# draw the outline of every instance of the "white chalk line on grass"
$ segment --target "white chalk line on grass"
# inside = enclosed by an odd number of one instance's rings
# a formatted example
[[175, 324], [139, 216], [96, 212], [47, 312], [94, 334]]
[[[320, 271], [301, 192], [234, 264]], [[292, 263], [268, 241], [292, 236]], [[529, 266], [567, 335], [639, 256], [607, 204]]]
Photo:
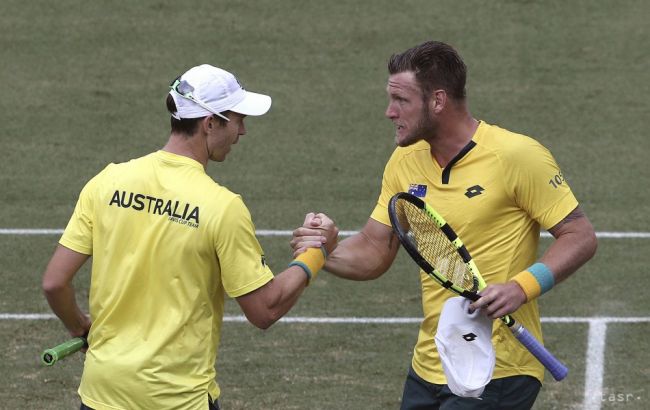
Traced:
[[588, 346], [586, 358], [586, 362], [584, 392], [583, 409], [588, 410], [600, 410], [602, 402], [602, 387], [604, 371], [604, 360], [607, 326], [607, 322], [599, 320], [594, 320], [589, 323], [588, 341]]
[[[605, 354], [607, 325], [611, 323], [650, 323], [650, 317], [545, 317], [540, 320], [544, 323], [589, 323], [585, 376], [584, 393], [582, 406], [584, 410], [600, 410], [602, 403], [603, 395], [604, 355]], [[423, 318], [413, 317], [295, 317], [290, 316], [282, 318], [279, 322], [290, 323], [341, 324], [411, 324], [420, 323]], [[49, 320], [57, 318], [54, 314], [24, 313], [0, 313], [0, 320]], [[224, 316], [224, 322], [247, 322], [246, 317], [242, 315]]]
[[[63, 229], [32, 229], [10, 228], [0, 228], [0, 235], [59, 235], [63, 233]], [[650, 232], [616, 232], [605, 231], [596, 233], [597, 238], [627, 239], [625, 238], [638, 239], [646, 239], [650, 238]], [[256, 231], [257, 236], [264, 237], [291, 237], [293, 231], [289, 230], [268, 230], [262, 229]], [[350, 236], [358, 233], [358, 231], [350, 230], [344, 230], [339, 232], [339, 236]], [[542, 232], [540, 236], [543, 237], [552, 237], [548, 232]]]
[[[279, 320], [286, 323], [305, 323], [328, 324], [400, 324], [421, 323], [422, 317], [314, 317], [286, 316]], [[541, 317], [542, 323], [595, 323], [650, 323], [650, 317]], [[48, 320], [57, 318], [54, 314], [48, 313], [0, 313], [0, 320]], [[241, 315], [226, 315], [223, 322], [247, 322], [246, 316]]]

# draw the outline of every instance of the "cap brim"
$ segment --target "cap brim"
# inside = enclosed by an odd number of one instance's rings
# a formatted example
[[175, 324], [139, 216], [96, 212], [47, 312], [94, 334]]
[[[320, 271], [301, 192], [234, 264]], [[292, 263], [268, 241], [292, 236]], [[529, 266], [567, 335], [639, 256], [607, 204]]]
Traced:
[[245, 91], [246, 95], [242, 101], [231, 108], [230, 111], [251, 116], [257, 116], [265, 114], [270, 109], [272, 101], [269, 96], [252, 92]]

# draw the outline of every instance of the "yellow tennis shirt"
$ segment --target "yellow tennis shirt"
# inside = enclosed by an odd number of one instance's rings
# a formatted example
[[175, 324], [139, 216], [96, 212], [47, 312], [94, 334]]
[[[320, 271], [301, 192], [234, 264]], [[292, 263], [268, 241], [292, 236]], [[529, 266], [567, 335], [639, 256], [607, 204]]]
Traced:
[[216, 380], [215, 364], [223, 316], [224, 294], [237, 297], [253, 291], [271, 280], [274, 276], [266, 265], [249, 212], [240, 197], [214, 182], [205, 172], [201, 164], [187, 157], [159, 151], [144, 157], [120, 164], [110, 164], [84, 187], [59, 244], [75, 251], [93, 256], [89, 306], [92, 323], [82, 379], [79, 390], [83, 403], [97, 410], [134, 409], [207, 409], [208, 396], [215, 400], [220, 393]]
[[[380, 196], [371, 218], [390, 226], [387, 208], [390, 198], [397, 192], [410, 192], [426, 201], [443, 216], [463, 241], [488, 284], [503, 283], [536, 261], [540, 228], [549, 229], [566, 217], [578, 204], [559, 168], [549, 151], [533, 139], [481, 122], [470, 143], [443, 170], [432, 157], [429, 144], [423, 141], [408, 147], [396, 149], [385, 168]], [[420, 271], [424, 319], [421, 325], [412, 363], [414, 369], [420, 377], [434, 384], [446, 384], [434, 339], [442, 306], [448, 297], [457, 296]], [[514, 337], [503, 323], [498, 320], [494, 322], [493, 341], [496, 351], [496, 364], [493, 377], [498, 378], [517, 375], [531, 375], [543, 381], [544, 368]], [[520, 307], [513, 316], [542, 342], [542, 336], [537, 303], [533, 301]]]

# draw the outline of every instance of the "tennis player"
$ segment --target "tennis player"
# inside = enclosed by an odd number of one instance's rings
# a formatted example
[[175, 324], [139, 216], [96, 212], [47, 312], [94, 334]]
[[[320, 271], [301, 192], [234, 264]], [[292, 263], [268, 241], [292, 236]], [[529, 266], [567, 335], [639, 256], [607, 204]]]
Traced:
[[[171, 117], [171, 132], [168, 142], [161, 150], [125, 163], [111, 164], [88, 182], [81, 192], [73, 214], [44, 273], [43, 288], [50, 306], [73, 336], [88, 334], [89, 343], [79, 390], [83, 409], [111, 410], [122, 409], [218, 409], [219, 387], [216, 381], [215, 363], [222, 325], [225, 294], [236, 299], [249, 321], [259, 328], [266, 329], [290, 310], [324, 262], [324, 256], [299, 257], [283, 272], [274, 277], [266, 263], [248, 210], [239, 196], [216, 182], [205, 173], [209, 161], [224, 161], [231, 149], [245, 133], [244, 117], [264, 115], [271, 106], [271, 97], [246, 91], [231, 73], [208, 64], [191, 68], [172, 83], [166, 102]], [[93, 256], [88, 317], [76, 304], [72, 278], [90, 256]]]
[[[376, 207], [361, 232], [341, 242], [327, 258], [325, 269], [340, 277], [355, 280], [372, 280], [387, 272], [395, 258], [400, 243], [392, 232], [387, 209], [389, 199], [397, 192], [408, 192], [422, 198], [440, 212], [463, 240], [488, 284], [480, 299], [471, 305], [471, 309], [482, 308], [491, 319], [516, 311], [516, 318], [541, 341], [542, 337], [537, 298], [573, 273], [594, 255], [597, 243], [592, 225], [583, 212], [556, 162], [548, 150], [535, 140], [474, 118], [469, 111], [466, 98], [466, 66], [456, 50], [443, 42], [429, 41], [391, 57], [388, 64], [389, 76], [387, 88], [389, 102], [385, 114], [394, 124], [397, 147], [385, 168], [380, 195]], [[543, 381], [544, 368], [512, 335], [499, 320], [494, 322], [493, 343], [496, 348], [496, 368], [480, 399], [456, 397], [448, 388], [434, 340], [441, 308], [447, 298], [454, 296], [421, 272], [422, 300], [424, 317], [403, 391], [402, 409], [524, 409], [532, 407]], [[326, 215], [307, 215], [309, 223], [294, 232], [292, 243], [296, 256], [309, 246], [317, 246], [324, 232], [336, 233], [334, 222]], [[555, 239], [540, 259], [536, 260], [541, 228], [548, 230]]]

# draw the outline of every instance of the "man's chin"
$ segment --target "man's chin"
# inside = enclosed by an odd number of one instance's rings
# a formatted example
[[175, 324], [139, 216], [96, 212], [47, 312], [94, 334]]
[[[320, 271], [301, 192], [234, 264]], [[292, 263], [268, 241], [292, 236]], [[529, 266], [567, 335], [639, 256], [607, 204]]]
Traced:
[[407, 147], [412, 145], [416, 143], [421, 140], [421, 138], [417, 138], [415, 137], [409, 136], [400, 140], [398, 136], [395, 137], [395, 142], [397, 146], [402, 147]]

